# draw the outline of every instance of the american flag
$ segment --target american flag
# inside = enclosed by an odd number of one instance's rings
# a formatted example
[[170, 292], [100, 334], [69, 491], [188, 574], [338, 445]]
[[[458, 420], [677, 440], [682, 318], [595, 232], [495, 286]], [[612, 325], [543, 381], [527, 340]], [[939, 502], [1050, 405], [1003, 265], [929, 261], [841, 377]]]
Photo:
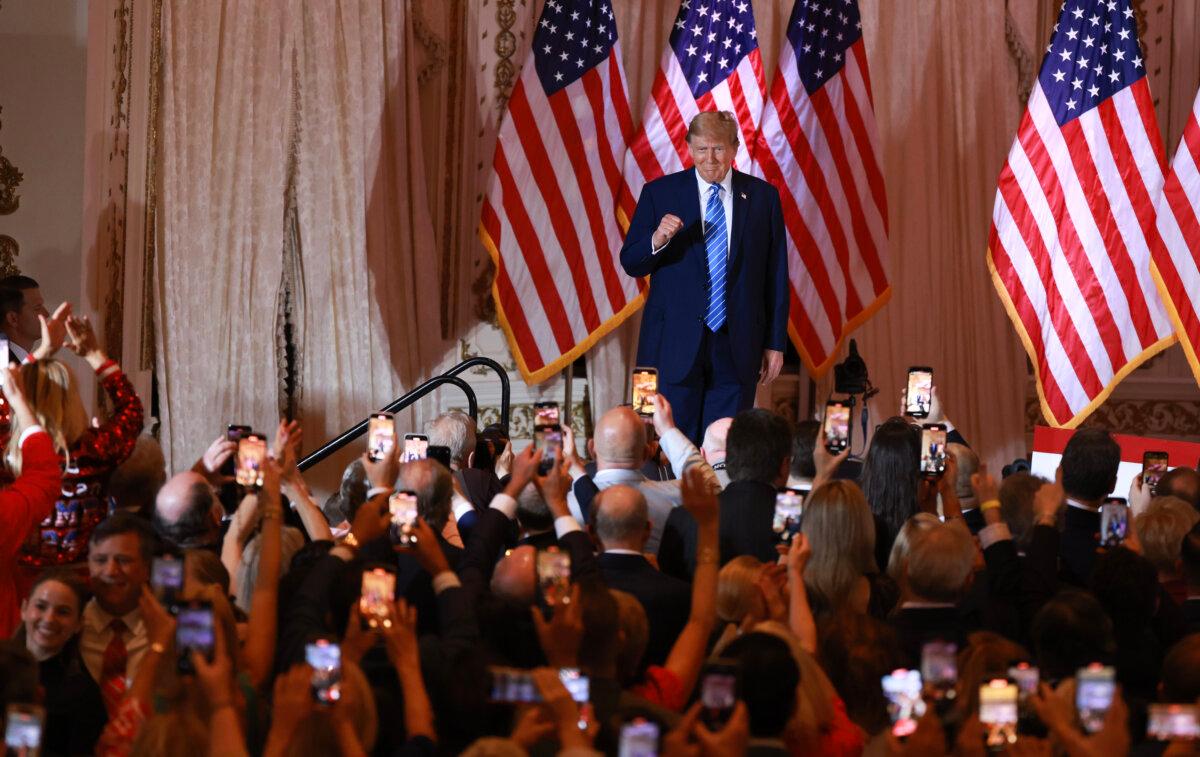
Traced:
[[793, 7], [753, 156], [755, 164], [751, 172], [771, 182], [780, 192], [788, 240], [789, 271], [792, 293], [788, 330], [807, 368], [818, 377], [836, 360], [838, 348], [849, 333], [882, 306], [890, 293], [887, 275], [887, 209], [884, 183], [878, 162], [876, 130], [869, 75], [857, 0], [797, 0]]
[[1158, 204], [1158, 227], [1164, 243], [1153, 250], [1154, 269], [1158, 272], [1160, 286], [1180, 340], [1197, 381], [1200, 382], [1200, 364], [1196, 352], [1200, 345], [1200, 320], [1195, 299], [1200, 291], [1200, 94], [1198, 94], [1181, 141], [1176, 152]]
[[766, 85], [750, 0], [682, 0], [643, 114], [641, 127], [633, 140], [624, 162], [625, 185], [618, 207], [627, 226], [642, 188], [650, 180], [692, 166], [686, 140], [688, 124], [700, 111], [723, 110], [734, 114], [742, 131], [734, 165], [745, 167], [751, 164], [748, 149], [758, 128]]
[[1043, 413], [1052, 426], [1074, 427], [1102, 402], [1125, 375], [1173, 341], [1171, 326], [1150, 272], [1150, 255], [1156, 239], [1155, 205], [1163, 184], [1163, 153], [1130, 0], [1068, 0], [1063, 5], [1034, 90], [999, 181], [987, 258], [999, 293], [1034, 365]]
[[522, 376], [531, 384], [550, 378], [642, 305], [641, 282], [625, 275], [617, 261], [623, 235], [615, 214], [615, 199], [622, 183], [621, 162], [633, 130], [613, 13], [609, 0], [548, 0], [536, 27], [531, 54], [511, 95], [498, 137], [493, 166], [494, 175], [481, 212], [480, 235], [496, 266], [492, 295]]

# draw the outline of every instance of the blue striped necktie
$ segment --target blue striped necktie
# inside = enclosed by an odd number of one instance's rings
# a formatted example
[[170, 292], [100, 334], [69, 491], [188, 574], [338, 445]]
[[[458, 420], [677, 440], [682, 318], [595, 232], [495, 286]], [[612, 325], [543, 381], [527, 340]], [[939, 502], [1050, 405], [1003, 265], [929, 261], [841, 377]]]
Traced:
[[725, 297], [725, 287], [728, 247], [728, 239], [724, 209], [720, 196], [721, 185], [713, 183], [710, 188], [705, 215], [707, 223], [705, 234], [709, 279], [709, 296], [705, 322], [709, 329], [715, 332], [725, 323], [726, 316]]

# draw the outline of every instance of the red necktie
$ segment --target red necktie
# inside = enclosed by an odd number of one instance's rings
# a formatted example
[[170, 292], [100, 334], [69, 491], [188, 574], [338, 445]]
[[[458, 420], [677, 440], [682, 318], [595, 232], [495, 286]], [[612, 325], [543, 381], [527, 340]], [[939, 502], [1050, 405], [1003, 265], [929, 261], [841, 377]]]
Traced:
[[100, 680], [100, 686], [102, 697], [110, 718], [114, 716], [126, 690], [126, 672], [128, 653], [123, 636], [128, 629], [123, 620], [116, 618], [108, 625], [113, 637], [105, 649], [102, 661]]

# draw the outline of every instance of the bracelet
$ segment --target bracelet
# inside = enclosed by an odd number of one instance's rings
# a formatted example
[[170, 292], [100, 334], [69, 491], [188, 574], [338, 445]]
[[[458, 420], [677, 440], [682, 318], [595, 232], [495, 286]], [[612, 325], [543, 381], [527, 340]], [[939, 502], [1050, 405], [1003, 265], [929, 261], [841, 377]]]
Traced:
[[155, 641], [149, 645], [149, 650], [155, 653], [162, 654], [166, 653], [166, 646], [160, 642]]
[[985, 512], [989, 510], [1002, 507], [999, 499], [990, 499], [980, 504], [979, 509], [981, 513]]

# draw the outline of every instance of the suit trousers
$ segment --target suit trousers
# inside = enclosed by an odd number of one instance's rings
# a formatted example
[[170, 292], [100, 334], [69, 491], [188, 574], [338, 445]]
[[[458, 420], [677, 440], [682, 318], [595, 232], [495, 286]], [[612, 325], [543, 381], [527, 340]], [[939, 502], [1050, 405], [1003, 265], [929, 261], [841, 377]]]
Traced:
[[671, 405], [676, 426], [699, 447], [702, 443], [704, 431], [713, 421], [726, 417], [731, 417], [753, 405], [756, 385], [753, 381], [745, 385], [740, 382], [734, 369], [727, 324], [714, 332], [705, 327], [702, 331], [701, 341], [695, 362], [687, 375], [679, 383], [665, 383], [660, 380], [659, 389]]

